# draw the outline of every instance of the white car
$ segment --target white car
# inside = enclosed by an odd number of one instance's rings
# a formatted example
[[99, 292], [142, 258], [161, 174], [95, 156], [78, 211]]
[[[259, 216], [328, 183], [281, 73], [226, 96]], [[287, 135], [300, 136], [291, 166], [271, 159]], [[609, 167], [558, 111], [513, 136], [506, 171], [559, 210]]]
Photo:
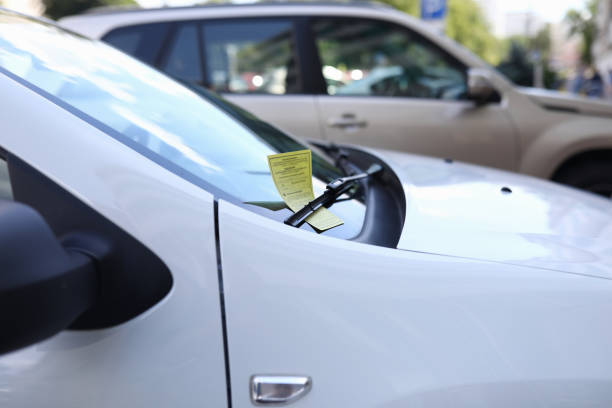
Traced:
[[[192, 90], [107, 45], [65, 31], [54, 25], [0, 10], [0, 155], [5, 163], [0, 216], [0, 407], [236, 407], [289, 404], [295, 407], [545, 407], [608, 406], [612, 405], [612, 251], [612, 204], [609, 200], [548, 182], [506, 172], [411, 155], [361, 148], [345, 148], [346, 155], [328, 147], [306, 146], [205, 91]], [[280, 201], [266, 163], [268, 154], [312, 148], [315, 193], [321, 193], [328, 182], [343, 175], [331, 159], [352, 173], [376, 164], [384, 169], [329, 208], [345, 224], [318, 235], [304, 223], [299, 229], [282, 223], [291, 211], [260, 203]]]
[[568, 184], [608, 196], [612, 196], [612, 104], [540, 90], [515, 87], [503, 76], [458, 44], [433, 32], [421, 22], [389, 7], [366, 3], [264, 2], [260, 4], [210, 6], [98, 12], [65, 18], [59, 23], [78, 32], [104, 41], [176, 77], [201, 84], [223, 94], [228, 99], [288, 132], [299, 137], [382, 148], [454, 159], [523, 173]]

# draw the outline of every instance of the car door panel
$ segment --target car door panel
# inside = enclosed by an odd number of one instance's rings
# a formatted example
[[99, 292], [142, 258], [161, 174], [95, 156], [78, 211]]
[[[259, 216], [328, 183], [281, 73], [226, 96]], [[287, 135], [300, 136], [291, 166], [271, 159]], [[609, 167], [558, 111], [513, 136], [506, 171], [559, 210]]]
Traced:
[[[347, 143], [453, 159], [507, 169], [515, 169], [517, 148], [512, 125], [503, 107], [498, 105], [493, 105], [479, 107], [468, 101], [445, 101], [421, 99], [374, 97], [354, 97], [320, 96], [317, 102], [327, 140], [339, 143]], [[366, 126], [344, 128], [331, 126], [334, 120], [349, 114]]]
[[271, 123], [287, 133], [299, 138], [306, 139], [323, 139], [321, 127], [319, 123], [319, 115], [315, 103], [315, 97], [311, 95], [272, 95], [224, 94], [223, 97], [252, 113], [263, 120]]
[[[607, 323], [612, 304], [607, 298], [612, 282], [569, 274], [377, 247], [316, 235], [267, 220], [221, 200], [219, 215], [233, 407], [250, 407], [248, 380], [254, 374], [301, 375], [312, 377], [312, 391], [291, 405], [297, 407], [345, 406], [356, 407], [466, 407], [567, 406], [568, 401], [612, 401], [612, 356], [607, 352], [612, 330]], [[595, 337], [582, 335], [596, 331], [603, 335]]]
[[[4, 75], [0, 75], [0, 85], [6, 97], [0, 100], [0, 118], [6, 127], [0, 138], [0, 146], [30, 164], [101, 215], [120, 227], [155, 253], [172, 272], [173, 284], [169, 294], [151, 309], [121, 325], [101, 330], [64, 331], [46, 341], [0, 358], [0, 405], [15, 407], [47, 406], [52, 407], [107, 407], [182, 406], [186, 407], [223, 406], [227, 404], [214, 228], [213, 199], [212, 195], [180, 178], [59, 106]], [[15, 120], [31, 110], [35, 105], [37, 120]], [[42, 149], [39, 143], [48, 143], [49, 149]]]

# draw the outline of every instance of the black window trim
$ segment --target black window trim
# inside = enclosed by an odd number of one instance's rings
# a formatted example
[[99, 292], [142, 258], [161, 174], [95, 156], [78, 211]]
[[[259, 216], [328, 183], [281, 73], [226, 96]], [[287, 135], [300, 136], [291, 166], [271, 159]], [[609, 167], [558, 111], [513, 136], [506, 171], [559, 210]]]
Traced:
[[[183, 21], [177, 21], [169, 22], [169, 27], [160, 47], [153, 66], [165, 75], [175, 78], [163, 69], [163, 67], [167, 62], [173, 47], [178, 37], [178, 34], [181, 24], [188, 26], [191, 22], [195, 25], [197, 38], [196, 38], [198, 58], [197, 59], [200, 65], [200, 79], [194, 83], [202, 86], [206, 86], [207, 80], [207, 75], [204, 71], [205, 66], [204, 62], [201, 24], [198, 24], [198, 20], [187, 20]], [[136, 58], [135, 56], [131, 55], [132, 57]]]
[[125, 51], [108, 42], [108, 37], [119, 32], [126, 31], [133, 31], [142, 33], [141, 29], [153, 26], [162, 26], [164, 31], [161, 37], [161, 42], [157, 47], [150, 61], [144, 61], [136, 56], [142, 53], [142, 48], [145, 47], [145, 41], [141, 38], [139, 43], [133, 55], [129, 53], [132, 57], [136, 58], [145, 63], [156, 67], [159, 62], [160, 58], [163, 54], [163, 50], [166, 46], [169, 38], [170, 38], [174, 27], [174, 23], [169, 21], [162, 21], [150, 22], [117, 26], [112, 28], [104, 33], [100, 38], [104, 43], [125, 53]]
[[[175, 35], [177, 28], [176, 23], [172, 22], [165, 22], [169, 25], [165, 35], [159, 48], [153, 64], [154, 67], [159, 68], [167, 60], [170, 47], [174, 43]], [[142, 24], [134, 27], [140, 27], [145, 24]]]
[[205, 88], [210, 89], [211, 85], [209, 81], [209, 77], [208, 73], [206, 69], [205, 52], [205, 46], [204, 31], [202, 28], [203, 24], [201, 22], [196, 24], [197, 34], [198, 38], [197, 41], [199, 61], [201, 67], [200, 71], [202, 76], [200, 84]]
[[304, 94], [315, 95], [326, 94], [326, 84], [321, 72], [321, 63], [319, 54], [317, 50], [311, 23], [312, 16], [300, 16], [297, 21], [297, 30], [299, 45], [298, 49], [302, 59], [302, 64], [304, 75]]
[[387, 24], [397, 30], [406, 33], [411, 37], [428, 48], [432, 48], [436, 50], [447, 63], [460, 68], [467, 86], [468, 73], [469, 67], [464, 63], [437, 44], [416, 31], [411, 29], [400, 23], [386, 19], [373, 17], [326, 15], [313, 15], [309, 16], [308, 27], [310, 31], [310, 45], [315, 51], [318, 64], [315, 68], [314, 75], [318, 78], [317, 82], [323, 85], [318, 89], [319, 95], [337, 98], [388, 98], [411, 100], [422, 100], [450, 102], [462, 102], [469, 101], [468, 97], [456, 99], [420, 98], [401, 96], [359, 95], [328, 95], [326, 83], [322, 73], [322, 65], [313, 28], [313, 25], [316, 20], [336, 20], [347, 21], [356, 20]]

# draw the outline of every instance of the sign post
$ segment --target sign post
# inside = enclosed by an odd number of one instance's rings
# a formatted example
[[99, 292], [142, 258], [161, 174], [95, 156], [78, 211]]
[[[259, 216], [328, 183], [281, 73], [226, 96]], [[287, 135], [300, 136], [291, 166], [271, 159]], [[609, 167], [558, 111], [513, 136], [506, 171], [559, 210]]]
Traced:
[[447, 4], [446, 0], [420, 0], [421, 19], [428, 24], [434, 30], [443, 33], [445, 24], [445, 19], [447, 12]]

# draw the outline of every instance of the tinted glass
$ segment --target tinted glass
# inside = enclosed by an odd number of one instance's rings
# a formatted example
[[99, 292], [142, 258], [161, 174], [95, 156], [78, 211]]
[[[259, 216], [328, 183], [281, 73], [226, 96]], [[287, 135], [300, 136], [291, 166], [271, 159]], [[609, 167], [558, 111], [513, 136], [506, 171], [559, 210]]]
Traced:
[[[158, 157], [181, 169], [176, 173], [189, 179], [196, 178], [222, 191], [240, 202], [267, 202], [280, 200], [267, 166], [267, 155], [306, 148], [291, 138], [238, 109], [219, 110], [220, 102], [213, 103], [157, 71], [104, 44], [68, 33], [54, 26], [29, 22], [26, 18], [0, 13], [0, 68], [20, 78], [30, 85], [86, 117], [88, 121], [131, 147], [137, 145], [139, 150], [146, 149], [148, 157]], [[334, 206], [334, 212], [346, 221], [346, 225], [329, 231], [330, 235], [352, 237], [358, 233], [363, 222], [364, 206], [354, 199]], [[341, 175], [337, 169], [313, 152], [314, 187], [317, 194], [325, 190], [325, 182]], [[244, 115], [242, 124], [232, 116]]]
[[104, 37], [104, 41], [121, 50], [129, 54], [135, 54], [143, 37], [143, 33], [140, 30], [130, 30], [116, 31]]
[[0, 199], [12, 199], [12, 191], [10, 183], [7, 165], [5, 161], [0, 157]]
[[202, 82], [202, 77], [201, 62], [199, 53], [198, 40], [198, 30], [195, 24], [179, 25], [174, 36], [174, 40], [167, 52], [167, 58], [161, 68], [166, 72], [174, 77], [193, 82]]
[[125, 52], [153, 65], [157, 57], [168, 30], [168, 23], [153, 23], [128, 27], [124, 27], [113, 30], [106, 34], [103, 38], [104, 41]]
[[287, 21], [266, 21], [220, 22], [206, 23], [203, 27], [203, 36], [205, 52], [205, 60], [208, 82], [213, 89], [219, 92], [233, 92], [240, 93], [249, 92], [273, 94], [295, 93], [299, 91], [297, 64], [295, 57], [293, 27], [292, 23]]
[[401, 27], [380, 21], [357, 19], [319, 19], [312, 25], [322, 66], [322, 73], [326, 82], [328, 95], [365, 95], [444, 99], [459, 99], [465, 97], [466, 87], [465, 70], [432, 44], [413, 35]]

